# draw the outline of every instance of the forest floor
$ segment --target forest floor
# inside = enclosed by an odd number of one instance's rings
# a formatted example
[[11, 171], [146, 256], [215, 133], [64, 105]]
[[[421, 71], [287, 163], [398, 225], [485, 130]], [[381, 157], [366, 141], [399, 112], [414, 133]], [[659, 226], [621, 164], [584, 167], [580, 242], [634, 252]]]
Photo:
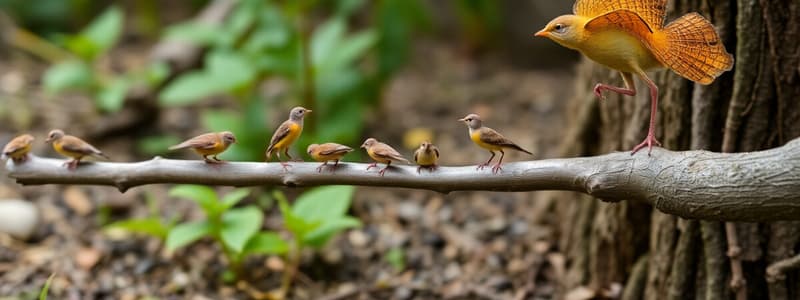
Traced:
[[[567, 263], [558, 248], [558, 221], [548, 214], [549, 202], [536, 200], [540, 193], [457, 192], [445, 195], [433, 192], [397, 189], [358, 188], [351, 211], [365, 225], [338, 235], [319, 253], [306, 253], [289, 299], [552, 299]], [[169, 255], [157, 239], [102, 229], [104, 223], [148, 214], [147, 198], [153, 199], [162, 216], [181, 216], [187, 220], [200, 217], [200, 210], [189, 201], [176, 201], [167, 196], [168, 185], [156, 185], [134, 188], [122, 195], [114, 188], [74, 186], [18, 186], [0, 169], [0, 199], [26, 199], [40, 209], [41, 223], [31, 238], [23, 242], [0, 233], [0, 299], [33, 299], [49, 275], [56, 273], [49, 292], [54, 299], [249, 299], [253, 290], [269, 291], [280, 285], [281, 262], [271, 257], [254, 257], [247, 260], [248, 284], [227, 285], [218, 280], [225, 267], [219, 247], [205, 240]], [[385, 92], [384, 104], [373, 110], [365, 136], [374, 136], [398, 145], [408, 157], [412, 151], [399, 146], [410, 129], [422, 129], [433, 133], [435, 143], [442, 151], [442, 165], [473, 165], [488, 159], [489, 153], [471, 144], [466, 127], [455, 120], [473, 112], [481, 114], [487, 124], [536, 154], [533, 158], [521, 153], [508, 153], [506, 161], [555, 157], [568, 119], [566, 103], [572, 86], [569, 71], [522, 70], [492, 55], [469, 60], [445, 45], [421, 43], [408, 66], [397, 75]], [[91, 103], [80, 97], [59, 98], [43, 95], [39, 79], [44, 66], [12, 55], [0, 61], [0, 91], [4, 104], [0, 111], [0, 142], [17, 134], [10, 128], [27, 128], [41, 138], [52, 127], [70, 127], [72, 120], [93, 121]], [[131, 136], [97, 141], [96, 145], [119, 161], [143, 159], [132, 154]], [[276, 230], [282, 220], [276, 207], [266, 213], [265, 226]], [[385, 257], [393, 249], [400, 249], [405, 266], [397, 270]], [[48, 155], [40, 138], [34, 152]], [[130, 51], [133, 60], [142, 59], [144, 51]]]

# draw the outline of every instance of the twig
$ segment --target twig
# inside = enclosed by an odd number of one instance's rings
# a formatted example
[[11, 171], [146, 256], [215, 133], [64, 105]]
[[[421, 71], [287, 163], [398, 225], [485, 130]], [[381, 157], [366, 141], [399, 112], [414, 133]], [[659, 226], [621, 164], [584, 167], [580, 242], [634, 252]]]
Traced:
[[800, 268], [800, 255], [798, 255], [793, 257], [786, 259], [778, 261], [769, 265], [766, 270], [766, 274], [768, 282], [774, 282], [785, 279], [785, 273], [792, 270]]
[[800, 220], [800, 194], [796, 191], [800, 183], [800, 138], [781, 147], [759, 152], [725, 154], [702, 151], [674, 152], [658, 148], [649, 156], [643, 153], [631, 156], [629, 152], [619, 152], [593, 157], [558, 159], [508, 163], [499, 175], [486, 171], [476, 171], [474, 166], [452, 167], [441, 167], [434, 173], [417, 174], [414, 166], [400, 166], [391, 168], [384, 178], [366, 170], [366, 163], [342, 163], [336, 173], [317, 172], [318, 163], [293, 163], [287, 173], [276, 163], [232, 162], [220, 165], [209, 165], [199, 161], [175, 160], [158, 158], [136, 163], [115, 163], [109, 162], [85, 163], [72, 172], [62, 166], [63, 160], [34, 157], [22, 164], [7, 163], [8, 176], [25, 185], [60, 184], [113, 185], [123, 192], [132, 187], [149, 184], [184, 183], [235, 186], [274, 186], [305, 187], [325, 185], [348, 185], [394, 187], [431, 190], [444, 193], [469, 190], [510, 191], [562, 190], [582, 192], [609, 201], [633, 200], [648, 203], [663, 212], [687, 218], [729, 221], [758, 221]]

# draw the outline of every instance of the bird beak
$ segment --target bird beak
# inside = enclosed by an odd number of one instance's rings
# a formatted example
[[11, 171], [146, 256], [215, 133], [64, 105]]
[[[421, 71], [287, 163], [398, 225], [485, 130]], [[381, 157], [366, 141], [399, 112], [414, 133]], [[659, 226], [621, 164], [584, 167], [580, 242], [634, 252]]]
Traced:
[[549, 34], [549, 32], [545, 30], [547, 29], [543, 29], [534, 34], [534, 36], [539, 37], [547, 37]]
[[314, 111], [311, 110], [306, 110], [306, 113], [310, 113]]
[[48, 137], [44, 142], [46, 143], [46, 144], [51, 142], [52, 141], [51, 138]]
[[463, 118], [457, 120], [461, 122], [465, 122], [467, 121]]

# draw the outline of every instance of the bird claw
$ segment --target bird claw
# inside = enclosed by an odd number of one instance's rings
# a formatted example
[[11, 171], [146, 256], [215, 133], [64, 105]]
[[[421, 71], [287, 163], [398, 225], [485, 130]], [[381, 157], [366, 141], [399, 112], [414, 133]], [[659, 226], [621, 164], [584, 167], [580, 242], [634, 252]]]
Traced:
[[476, 167], [476, 170], [482, 170], [486, 167], [489, 166], [489, 163], [483, 163], [485, 164], [481, 164]]
[[377, 173], [382, 177], [383, 177], [385, 173], [388, 168], [388, 167], [382, 169]]
[[62, 166], [66, 166], [68, 170], [72, 171], [76, 170], [76, 169], [78, 165], [78, 161], [76, 160], [71, 160], [62, 164]]
[[371, 168], [376, 167], [377, 167], [377, 163], [375, 163], [368, 165], [368, 166], [366, 170], [369, 171]]
[[632, 151], [631, 150], [631, 155], [633, 155], [640, 150], [645, 147], [648, 147], [648, 157], [651, 154], [653, 146], [661, 146], [661, 144], [652, 134], [648, 134], [648, 135], [643, 142], [634, 147]]
[[286, 162], [280, 162], [280, 163], [283, 168], [284, 172], [288, 172], [288, 168], [292, 166], [290, 165]]
[[502, 169], [501, 165], [499, 164], [497, 164], [492, 167], [492, 173], [494, 174], [498, 174]]
[[595, 95], [595, 96], [601, 100], [606, 100], [606, 99], [602, 92], [603, 91], [602, 84], [598, 84], [596, 85], [595, 86], [593, 90]]
[[439, 167], [436, 165], [430, 165], [428, 166], [419, 166], [417, 169], [417, 173], [419, 174], [421, 173], [421, 169], [427, 169], [430, 171], [428, 172], [433, 172]]

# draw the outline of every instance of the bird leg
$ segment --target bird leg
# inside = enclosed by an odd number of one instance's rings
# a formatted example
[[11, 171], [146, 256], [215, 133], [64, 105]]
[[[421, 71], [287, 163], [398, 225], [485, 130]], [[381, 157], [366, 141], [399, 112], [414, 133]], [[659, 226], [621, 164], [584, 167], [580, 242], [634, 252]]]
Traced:
[[476, 170], [481, 170], [485, 168], [485, 167], [489, 165], [495, 156], [496, 155], [494, 151], [490, 151], [491, 155], [492, 154], [488, 161], [487, 161], [484, 163], [477, 166]]
[[217, 157], [217, 155], [214, 155], [213, 158], [217, 163], [224, 163], [227, 161], [222, 160]]
[[381, 177], [383, 177], [385, 172], [390, 166], [392, 161], [390, 161], [392, 160], [388, 161], [386, 167], [382, 169], [378, 172]]
[[[276, 152], [276, 155], [279, 162], [283, 168], [284, 170], [284, 172], [288, 172], [288, 167], [290, 167], [290, 165], [286, 162], [282, 161], [280, 156], [280, 152]], [[287, 154], [288, 156], [288, 153]]]
[[66, 166], [68, 170], [75, 170], [79, 164], [80, 158], [73, 158], [73, 159], [66, 162], [62, 165]]
[[369, 164], [366, 170], [369, 171], [371, 168], [376, 167], [377, 167], [377, 162], [373, 162], [372, 164]]
[[[208, 155], [203, 155], [203, 156], [205, 163], [210, 164], [217, 164], [221, 162], [222, 161], [217, 160], [213, 160], [208, 157]], [[216, 159], [216, 157], [213, 158]]]
[[419, 166], [417, 170], [418, 174], [419, 174], [421, 169], [423, 168], [427, 169], [431, 172], [435, 171], [438, 167], [438, 165], [434, 164], [433, 165], [423, 166]]
[[[340, 160], [336, 159], [334, 164], [331, 168], [331, 173], [335, 174], [335, 172], [338, 166], [339, 161]], [[327, 164], [327, 161], [326, 162]]]
[[327, 161], [324, 162], [324, 163], [317, 167], [318, 174], [319, 173], [323, 172], [322, 171], [322, 168], [326, 166], [327, 166]]
[[645, 73], [641, 73], [640, 75], [645, 81], [648, 85], [650, 90], [651, 103], [650, 118], [648, 132], [647, 137], [638, 145], [631, 150], [631, 155], [635, 154], [639, 150], [645, 147], [648, 147], [648, 157], [652, 151], [653, 145], [660, 146], [662, 145], [655, 137], [655, 124], [658, 100], [658, 87], [652, 80], [647, 77]]
[[501, 166], [503, 158], [504, 158], [504, 152], [502, 149], [498, 151], [502, 152], [501, 153], [501, 156], [497, 164], [495, 164], [492, 168], [492, 173], [495, 174], [502, 170]]
[[604, 90], [612, 91], [621, 94], [631, 96], [635, 96], [637, 92], [636, 93], [636, 88], [634, 83], [633, 78], [631, 73], [621, 72], [626, 87], [625, 88], [599, 83], [594, 87], [594, 94], [602, 100], [607, 99], [602, 95]]
[[290, 156], [289, 152], [289, 148], [288, 147], [284, 149], [284, 153], [287, 157], [289, 161], [296, 162], [303, 162], [303, 159], [301, 158], [295, 159]]

